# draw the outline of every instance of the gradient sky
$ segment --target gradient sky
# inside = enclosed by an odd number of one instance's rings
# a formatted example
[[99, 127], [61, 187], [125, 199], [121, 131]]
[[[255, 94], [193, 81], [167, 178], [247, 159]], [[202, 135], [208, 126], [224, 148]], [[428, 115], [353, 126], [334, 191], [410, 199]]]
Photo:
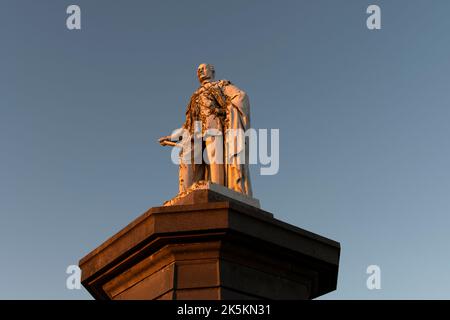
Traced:
[[[124, 1], [0, 0], [0, 299], [91, 299], [86, 290], [66, 290], [66, 269], [148, 209], [174, 196], [177, 191], [177, 168], [170, 160], [170, 148], [162, 148], [155, 140], [182, 124], [187, 100], [198, 85], [194, 69], [202, 62], [215, 64], [217, 77], [231, 80], [250, 94], [253, 128], [280, 128], [280, 172], [274, 176], [259, 176], [258, 166], [251, 167], [254, 194], [274, 217], [341, 242], [342, 247], [338, 290], [323, 297], [337, 299], [450, 298], [450, 39], [449, 0], [417, 1], [314, 0], [302, 1]], [[66, 7], [76, 2], [82, 9], [82, 31], [66, 30]], [[382, 11], [382, 30], [370, 32], [366, 27], [367, 5], [378, 4]], [[381, 266], [382, 290], [366, 289], [366, 267], [372, 264]]]

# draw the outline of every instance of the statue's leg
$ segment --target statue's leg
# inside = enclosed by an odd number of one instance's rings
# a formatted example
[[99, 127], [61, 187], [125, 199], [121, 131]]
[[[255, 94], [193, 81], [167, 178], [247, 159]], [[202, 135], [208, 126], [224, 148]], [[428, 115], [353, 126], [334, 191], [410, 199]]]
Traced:
[[225, 167], [223, 161], [223, 141], [220, 136], [211, 136], [206, 139], [206, 143], [205, 162], [209, 169], [209, 180], [214, 183], [222, 185], [225, 185]]
[[185, 192], [195, 183], [205, 179], [205, 164], [202, 162], [196, 164], [197, 160], [195, 158], [195, 152], [199, 153], [200, 155], [199, 159], [201, 160], [202, 147], [197, 151], [195, 151], [193, 144], [192, 144], [190, 149], [183, 150], [187, 153], [184, 157], [180, 152], [179, 178], [179, 192]]
[[232, 190], [237, 191], [235, 192], [245, 193], [242, 188], [242, 183], [241, 185], [242, 178], [240, 174], [240, 170], [237, 168], [239, 167], [234, 164], [229, 164], [231, 165], [227, 165], [227, 187]]
[[193, 172], [192, 171], [192, 165], [188, 164], [186, 164], [180, 161], [179, 170], [179, 193], [185, 192], [192, 183]]
[[191, 148], [184, 146], [180, 152], [179, 173], [179, 193], [186, 192], [190, 186], [194, 183], [194, 165], [192, 161], [193, 157]]

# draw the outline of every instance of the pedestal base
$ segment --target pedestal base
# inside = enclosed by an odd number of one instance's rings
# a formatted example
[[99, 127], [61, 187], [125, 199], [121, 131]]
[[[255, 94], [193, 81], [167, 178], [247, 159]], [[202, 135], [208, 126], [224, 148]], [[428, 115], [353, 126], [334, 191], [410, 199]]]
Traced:
[[[82, 284], [96, 299], [272, 299], [312, 299], [336, 289], [340, 249], [339, 243], [277, 220], [269, 212], [234, 201], [221, 201], [196, 204], [152, 208], [81, 260]], [[214, 192], [210, 190], [200, 190], [196, 192]], [[215, 197], [202, 196], [203, 200]]]

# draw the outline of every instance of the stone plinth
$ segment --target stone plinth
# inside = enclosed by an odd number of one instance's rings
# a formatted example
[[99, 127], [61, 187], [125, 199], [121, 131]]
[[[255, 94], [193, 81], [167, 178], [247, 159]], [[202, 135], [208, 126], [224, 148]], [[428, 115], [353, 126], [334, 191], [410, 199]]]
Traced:
[[255, 207], [230, 199], [226, 201], [211, 190], [197, 190], [195, 196], [197, 204], [153, 207], [82, 259], [79, 264], [82, 271], [82, 285], [97, 299], [312, 299], [336, 289], [340, 249], [339, 243], [275, 219], [272, 214]]

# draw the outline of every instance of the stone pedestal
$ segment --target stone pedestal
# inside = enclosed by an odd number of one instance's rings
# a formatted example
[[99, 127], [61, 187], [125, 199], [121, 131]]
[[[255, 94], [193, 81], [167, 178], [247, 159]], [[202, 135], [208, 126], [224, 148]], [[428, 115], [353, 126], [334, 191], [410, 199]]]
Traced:
[[295, 299], [312, 299], [336, 289], [340, 249], [339, 243], [275, 219], [272, 214], [260, 209], [218, 194], [211, 190], [196, 190], [194, 196], [196, 204], [153, 207], [82, 259], [79, 264], [82, 271], [82, 285], [97, 299]]

